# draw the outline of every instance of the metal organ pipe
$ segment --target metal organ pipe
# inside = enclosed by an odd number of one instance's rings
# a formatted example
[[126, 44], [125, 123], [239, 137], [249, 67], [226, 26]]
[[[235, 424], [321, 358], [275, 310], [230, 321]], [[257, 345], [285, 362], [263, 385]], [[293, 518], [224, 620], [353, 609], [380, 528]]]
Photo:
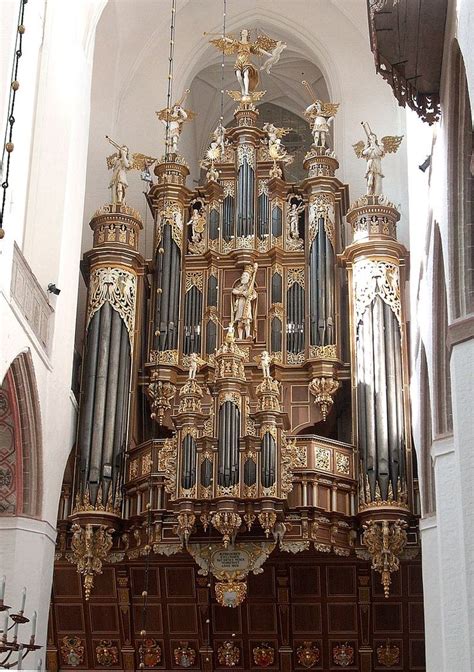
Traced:
[[87, 483], [88, 477], [94, 408], [95, 384], [95, 379], [97, 364], [97, 356], [100, 320], [100, 311], [95, 313], [90, 322], [86, 338], [86, 354], [84, 364], [83, 382], [79, 426], [78, 445], [81, 458], [81, 470], [83, 485]]
[[379, 485], [381, 490], [382, 499], [386, 500], [388, 496], [388, 483], [389, 479], [388, 460], [388, 421], [385, 349], [383, 302], [381, 298], [377, 296], [372, 304], [374, 349], [374, 367], [376, 415], [377, 455], [377, 468]]

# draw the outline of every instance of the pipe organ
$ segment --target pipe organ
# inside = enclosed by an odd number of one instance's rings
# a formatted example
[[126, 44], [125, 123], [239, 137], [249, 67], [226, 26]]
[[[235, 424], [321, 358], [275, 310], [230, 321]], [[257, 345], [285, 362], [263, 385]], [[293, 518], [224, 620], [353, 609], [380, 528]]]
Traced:
[[[105, 563], [156, 562], [187, 551], [205, 574], [212, 576], [214, 596], [220, 605], [237, 607], [246, 599], [248, 574], [259, 572], [270, 554], [310, 552], [319, 557], [370, 562], [381, 577], [386, 596], [404, 553], [416, 540], [415, 502], [408, 399], [408, 366], [404, 298], [406, 251], [396, 239], [397, 209], [383, 196], [368, 193], [349, 207], [348, 188], [336, 176], [339, 165], [334, 153], [316, 137], [303, 162], [307, 177], [298, 185], [284, 181], [285, 150], [276, 153], [254, 103], [242, 99], [235, 112], [235, 126], [226, 130], [223, 150], [213, 159], [206, 183], [192, 190], [185, 184], [190, 169], [177, 152], [158, 160], [146, 200], [154, 218], [153, 258], [146, 263], [137, 251], [141, 217], [123, 202], [105, 206], [93, 216], [94, 248], [85, 257], [88, 297], [74, 490], [75, 506], [61, 522], [65, 556], [84, 575], [87, 597], [93, 593], [93, 581]], [[368, 636], [361, 640], [360, 670], [373, 669]], [[290, 670], [291, 654], [282, 652], [279, 669]]]

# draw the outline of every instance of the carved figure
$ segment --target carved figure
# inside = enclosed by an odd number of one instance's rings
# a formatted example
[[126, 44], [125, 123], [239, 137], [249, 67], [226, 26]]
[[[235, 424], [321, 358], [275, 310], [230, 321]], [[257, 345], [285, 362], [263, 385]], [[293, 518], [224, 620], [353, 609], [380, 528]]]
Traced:
[[367, 195], [378, 196], [382, 195], [382, 181], [383, 177], [381, 161], [387, 153], [396, 153], [404, 136], [384, 136], [379, 144], [377, 136], [371, 129], [367, 122], [361, 122], [367, 137], [367, 142], [361, 141], [353, 145], [354, 150], [358, 158], [364, 158], [367, 162], [367, 166], [365, 175], [367, 182]]
[[134, 169], [142, 171], [149, 168], [157, 159], [138, 153], [134, 153], [130, 156], [129, 148], [125, 145], [120, 145], [113, 140], [108, 136], [106, 138], [118, 151], [106, 158], [108, 170], [112, 169], [112, 175], [110, 180], [109, 187], [112, 191], [111, 198], [111, 202], [118, 205], [124, 203], [125, 192], [128, 186], [127, 172]]
[[194, 112], [186, 109], [183, 106], [184, 101], [191, 90], [187, 89], [179, 101], [174, 104], [171, 108], [164, 108], [156, 113], [160, 121], [164, 124], [167, 129], [167, 144], [166, 151], [175, 154], [178, 152], [178, 145], [180, 136], [184, 122], [192, 120], [196, 116]]
[[202, 240], [202, 235], [204, 231], [206, 222], [204, 214], [202, 209], [194, 208], [191, 217], [187, 223], [187, 226], [191, 226], [192, 228], [191, 238], [193, 243], [200, 243]]
[[299, 215], [303, 212], [305, 207], [303, 201], [299, 201], [299, 204], [294, 198], [288, 207], [287, 214], [288, 231], [291, 239], [296, 240], [300, 239], [299, 230]]
[[268, 122], [264, 124], [263, 129], [268, 135], [268, 140], [269, 154], [271, 158], [280, 159], [284, 158], [286, 155], [286, 149], [282, 143], [282, 138], [292, 129], [288, 128], [278, 128], [272, 123]]
[[262, 67], [269, 73], [272, 66], [277, 63], [286, 44], [264, 35], [259, 35], [254, 42], [250, 42], [249, 38], [250, 34], [249, 30], [243, 29], [240, 34], [240, 40], [232, 36], [224, 36], [217, 39], [210, 40], [211, 43], [226, 55], [237, 54], [234, 68], [237, 79], [241, 89], [241, 99], [251, 99], [251, 94], [255, 91], [258, 85], [259, 79], [258, 71], [255, 66], [251, 61], [251, 54], [262, 56], [267, 54], [268, 58]]
[[[216, 128], [213, 133], [213, 140], [219, 149], [219, 158], [222, 158], [225, 152], [225, 132], [226, 134], [225, 127], [220, 123]], [[211, 148], [213, 143], [211, 141]]]
[[274, 358], [268, 353], [265, 349], [260, 356], [260, 362], [264, 378], [271, 378], [270, 371], [270, 366]]
[[189, 365], [188, 380], [194, 380], [198, 371], [199, 367], [206, 363], [200, 358], [197, 353], [191, 353], [189, 357]]
[[255, 262], [253, 266], [247, 265], [242, 273], [240, 280], [236, 286], [232, 289], [232, 309], [231, 320], [233, 324], [237, 329], [239, 339], [243, 339], [245, 334], [245, 338], [250, 338], [252, 334], [252, 325], [255, 326], [255, 301], [257, 298], [257, 293], [254, 288], [255, 284], [255, 277], [258, 266]]
[[323, 102], [317, 98], [309, 83], [303, 80], [303, 84], [313, 98], [313, 102], [306, 108], [304, 114], [310, 121], [315, 147], [326, 147], [327, 134], [330, 132], [330, 125], [333, 121], [337, 112], [339, 105], [338, 103]]

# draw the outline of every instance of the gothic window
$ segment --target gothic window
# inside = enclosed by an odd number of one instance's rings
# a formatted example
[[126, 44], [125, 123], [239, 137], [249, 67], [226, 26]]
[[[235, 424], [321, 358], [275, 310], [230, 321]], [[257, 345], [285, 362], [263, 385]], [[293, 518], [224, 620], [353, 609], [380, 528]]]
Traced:
[[36, 516], [40, 511], [39, 474], [39, 458], [40, 422], [36, 388], [30, 354], [23, 354], [15, 359], [0, 386], [0, 514], [19, 515], [24, 514]]
[[431, 456], [432, 436], [432, 421], [430, 388], [427, 363], [425, 350], [422, 344], [421, 349], [420, 384], [420, 396], [421, 400], [420, 417], [420, 431], [421, 439], [420, 452], [421, 478], [422, 510], [424, 516], [434, 513], [436, 510], [435, 501], [435, 481], [433, 463]]

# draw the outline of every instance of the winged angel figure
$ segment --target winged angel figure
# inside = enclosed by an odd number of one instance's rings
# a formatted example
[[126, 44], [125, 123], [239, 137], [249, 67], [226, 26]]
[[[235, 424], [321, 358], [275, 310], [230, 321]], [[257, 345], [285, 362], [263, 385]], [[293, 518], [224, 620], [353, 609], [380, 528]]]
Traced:
[[372, 132], [371, 128], [367, 122], [361, 122], [367, 137], [366, 143], [362, 140], [352, 146], [358, 158], [364, 158], [367, 162], [367, 167], [365, 175], [367, 182], [367, 195], [378, 196], [382, 195], [382, 180], [384, 176], [382, 172], [381, 161], [387, 153], [396, 153], [404, 136], [384, 136], [379, 144], [376, 134]]
[[[240, 34], [240, 39], [230, 36], [224, 36], [220, 38], [210, 40], [211, 44], [227, 55], [237, 54], [234, 68], [241, 90], [240, 99], [259, 99], [255, 96], [259, 80], [258, 70], [251, 61], [251, 54], [268, 57], [260, 69], [270, 73], [271, 68], [279, 61], [282, 51], [286, 48], [286, 44], [264, 35], [258, 35], [254, 42], [249, 41], [250, 31], [244, 28]], [[230, 92], [233, 98], [238, 100], [236, 92]]]
[[128, 186], [127, 173], [130, 170], [148, 171], [149, 167], [158, 159], [139, 153], [130, 154], [129, 148], [125, 145], [120, 145], [114, 141], [107, 135], [107, 139], [118, 151], [106, 158], [108, 170], [113, 170], [109, 186], [112, 191], [112, 204], [121, 204], [124, 202], [125, 192]]
[[326, 141], [330, 128], [330, 124], [333, 122], [340, 103], [323, 102], [317, 98], [314, 92], [307, 81], [302, 81], [303, 84], [313, 98], [313, 102], [305, 109], [304, 114], [310, 122], [315, 146], [320, 147], [326, 147]]
[[196, 113], [183, 107], [184, 101], [191, 90], [187, 89], [181, 98], [170, 108], [166, 107], [156, 113], [159, 120], [167, 127], [167, 147], [165, 151], [177, 154], [178, 150], [178, 144], [182, 128], [184, 122], [192, 120], [196, 115]]

